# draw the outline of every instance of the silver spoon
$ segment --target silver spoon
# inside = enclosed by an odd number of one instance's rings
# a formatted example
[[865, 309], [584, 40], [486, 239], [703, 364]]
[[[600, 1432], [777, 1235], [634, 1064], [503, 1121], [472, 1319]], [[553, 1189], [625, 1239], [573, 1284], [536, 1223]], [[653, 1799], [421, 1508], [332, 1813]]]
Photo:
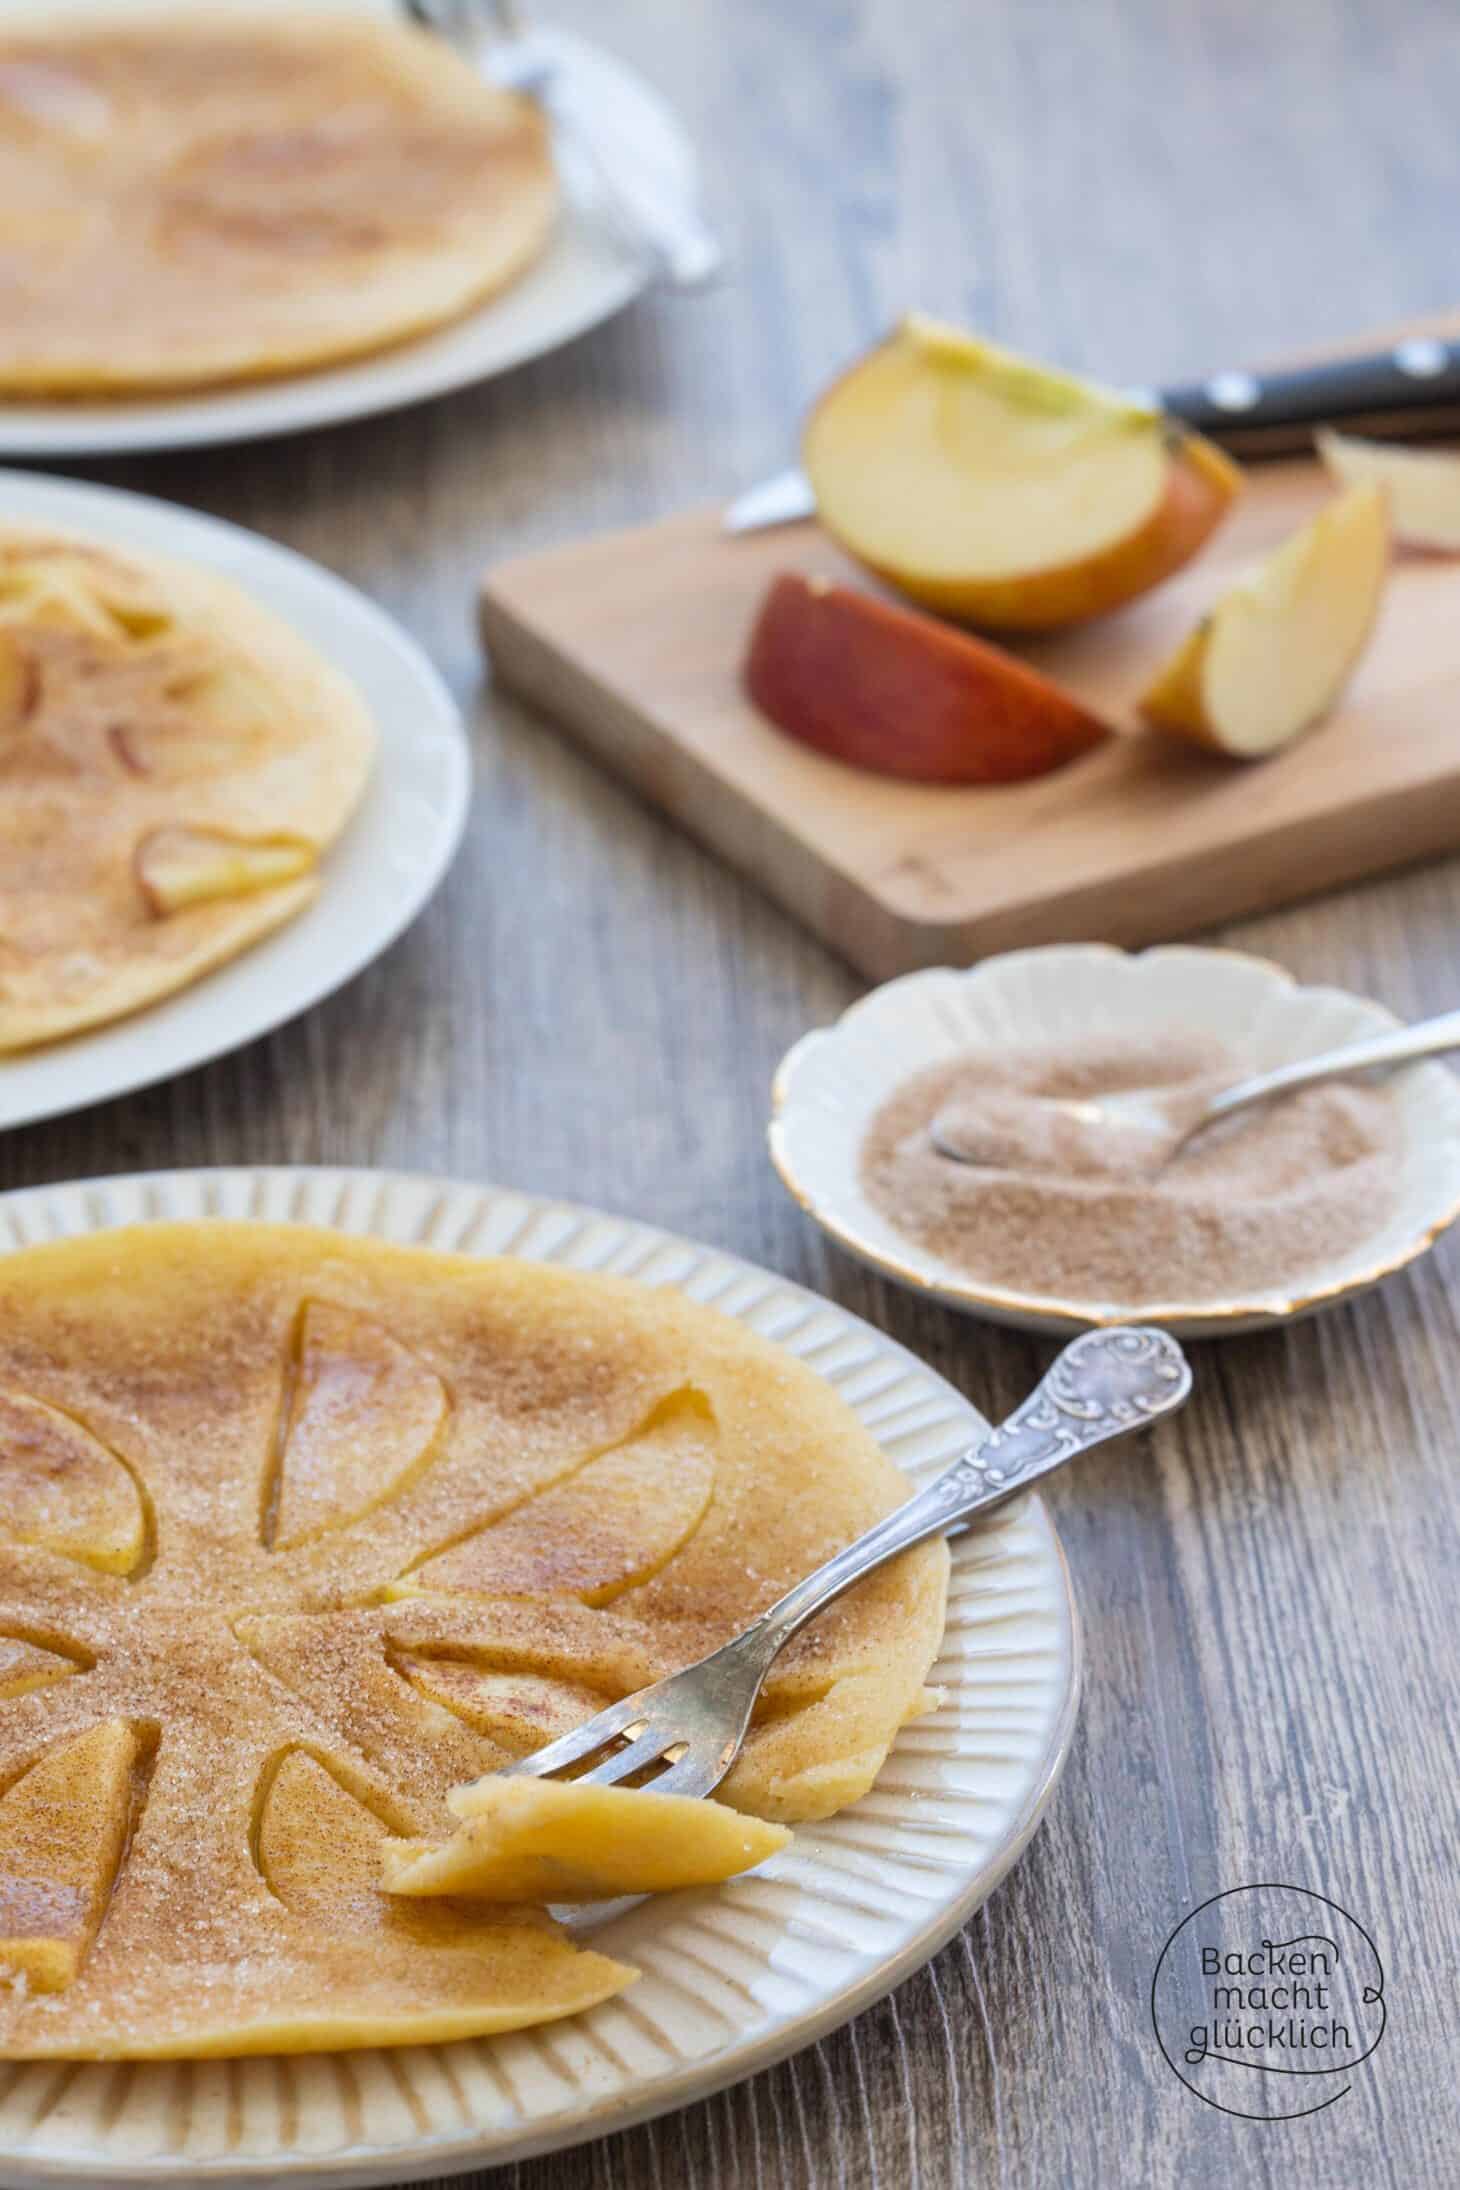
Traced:
[[[1081, 1098], [1036, 1097], [1042, 1107], [1103, 1134], [1142, 1137], [1152, 1143], [1152, 1169], [1161, 1170], [1199, 1133], [1242, 1109], [1315, 1083], [1380, 1067], [1392, 1067], [1460, 1046], [1460, 1010], [1244, 1078], [1222, 1090], [1134, 1089]], [[976, 1165], [984, 1160], [965, 1138], [960, 1141], [955, 1120], [945, 1110], [929, 1121], [928, 1134], [937, 1152], [952, 1161]]]

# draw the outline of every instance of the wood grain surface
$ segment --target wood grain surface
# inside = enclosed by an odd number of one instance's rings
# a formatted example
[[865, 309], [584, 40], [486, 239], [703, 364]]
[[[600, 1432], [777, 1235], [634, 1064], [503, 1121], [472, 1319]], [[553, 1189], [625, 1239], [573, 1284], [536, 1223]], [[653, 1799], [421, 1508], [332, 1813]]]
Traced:
[[1460, 679], [1460, 590], [1452, 561], [1426, 552], [1395, 554], [1373, 638], [1319, 738], [1303, 738], [1257, 771], [1144, 729], [1138, 701], [1220, 595], [1314, 515], [1335, 490], [1322, 466], [1310, 459], [1257, 465], [1209, 549], [1166, 584], [1114, 616], [1014, 644], [1016, 651], [1120, 733], [1037, 781], [971, 788], [903, 782], [841, 764], [778, 732], [744, 693], [741, 667], [760, 602], [779, 573], [868, 584], [815, 522], [729, 538], [713, 506], [489, 566], [482, 592], [483, 631], [497, 683], [531, 703], [833, 945], [870, 979], [1052, 941], [1159, 942], [1460, 846], [1460, 743], [1453, 718]]
[[[798, 409], [828, 372], [908, 303], [974, 319], [999, 336], [1123, 381], [1168, 379], [1456, 304], [1460, 54], [1450, 10], [1402, 0], [704, 0], [543, 0], [543, 11], [614, 42], [677, 100], [703, 143], [732, 268], [711, 294], [650, 298], [600, 334], [505, 381], [397, 417], [259, 446], [88, 468], [96, 475], [228, 515], [318, 557], [373, 593], [422, 639], [475, 714], [478, 784], [470, 836], [438, 901], [381, 963], [303, 1021], [176, 1083], [0, 1141], [5, 1185], [174, 1163], [354, 1160], [497, 1178], [634, 1212], [764, 1261], [880, 1322], [996, 1412], [1033, 1381], [1047, 1349], [909, 1300], [826, 1249], [774, 1180], [763, 1147], [768, 1084], [782, 1049], [859, 992], [845, 964], [532, 717], [481, 692], [471, 596], [487, 560], [722, 495], [786, 461]], [[1089, 1682], [1072, 1766], [1031, 1852], [963, 1936], [889, 2000], [787, 2064], [685, 2113], [491, 2179], [511, 2190], [1106, 2190], [1310, 2184], [1449, 2190], [1460, 2178], [1456, 1804], [1460, 1653], [1451, 1596], [1460, 1564], [1460, 1238], [1359, 1305], [1287, 1332], [1199, 1347], [1194, 1404], [1152, 1442], [1096, 1454], [1052, 1489], [1087, 1626]], [[1153, 2046], [1146, 2001], [1158, 1948], [1183, 1913], [1220, 1888], [1270, 1877], [1318, 1887], [1369, 1925], [1388, 1970], [1389, 2035], [1346, 2099], [1309, 2121], [1263, 2126], [1215, 2114], [1178, 2085]], [[1460, 1002], [1460, 863], [1447, 861], [1232, 931], [1241, 944], [1415, 1014]]]

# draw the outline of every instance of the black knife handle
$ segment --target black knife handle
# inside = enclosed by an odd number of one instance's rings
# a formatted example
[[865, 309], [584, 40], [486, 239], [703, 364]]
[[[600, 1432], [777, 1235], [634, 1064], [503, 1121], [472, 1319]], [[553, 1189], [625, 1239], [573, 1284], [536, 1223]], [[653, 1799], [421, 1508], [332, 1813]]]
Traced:
[[1307, 447], [1316, 426], [1331, 425], [1382, 437], [1415, 436], [1460, 428], [1460, 343], [1416, 335], [1371, 354], [1287, 369], [1219, 372], [1201, 383], [1163, 391], [1159, 399], [1166, 411], [1238, 454], [1266, 454]]

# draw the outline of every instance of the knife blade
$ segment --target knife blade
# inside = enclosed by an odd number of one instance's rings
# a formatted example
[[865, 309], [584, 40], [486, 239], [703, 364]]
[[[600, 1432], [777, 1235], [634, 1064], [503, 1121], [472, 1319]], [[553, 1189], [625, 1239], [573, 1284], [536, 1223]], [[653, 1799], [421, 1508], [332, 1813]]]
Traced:
[[726, 508], [723, 515], [723, 530], [733, 534], [752, 532], [798, 521], [814, 515], [816, 507], [814, 492], [804, 472], [792, 467], [774, 475], [736, 497]]
[[[1288, 454], [1309, 447], [1315, 428], [1328, 425], [1390, 439], [1453, 430], [1460, 422], [1460, 342], [1410, 334], [1384, 350], [1293, 367], [1219, 372], [1200, 382], [1159, 392], [1131, 391], [1132, 399], [1148, 401], [1238, 455]], [[815, 514], [815, 497], [806, 474], [793, 467], [763, 481], [730, 501], [721, 520], [725, 532], [740, 535], [802, 520]]]

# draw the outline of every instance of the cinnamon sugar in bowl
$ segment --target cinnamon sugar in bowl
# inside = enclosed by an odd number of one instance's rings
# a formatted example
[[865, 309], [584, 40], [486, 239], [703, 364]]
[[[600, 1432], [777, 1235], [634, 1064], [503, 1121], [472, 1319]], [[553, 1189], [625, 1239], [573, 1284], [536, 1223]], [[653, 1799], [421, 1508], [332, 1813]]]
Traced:
[[[1340, 990], [1299, 987], [1281, 968], [1234, 952], [1173, 946], [1132, 954], [1093, 944], [1007, 953], [966, 971], [934, 969], [887, 983], [790, 1051], [776, 1077], [771, 1156], [790, 1191], [840, 1245], [896, 1280], [979, 1316], [1047, 1330], [1142, 1318], [1190, 1335], [1249, 1329], [1307, 1312], [1358, 1291], [1415, 1258], [1460, 1211], [1460, 1081], [1441, 1063], [1413, 1065], [1385, 1079], [1330, 1083], [1263, 1106], [1198, 1140], [1163, 1173], [1088, 1139], [1049, 1138], [1039, 1098], [1236, 1077], [1341, 1045], [1396, 1024], [1384, 1008]], [[954, 1119], [961, 1108], [978, 1133], [979, 1163], [961, 1166], [934, 1151], [926, 1129], [936, 1111]]]

